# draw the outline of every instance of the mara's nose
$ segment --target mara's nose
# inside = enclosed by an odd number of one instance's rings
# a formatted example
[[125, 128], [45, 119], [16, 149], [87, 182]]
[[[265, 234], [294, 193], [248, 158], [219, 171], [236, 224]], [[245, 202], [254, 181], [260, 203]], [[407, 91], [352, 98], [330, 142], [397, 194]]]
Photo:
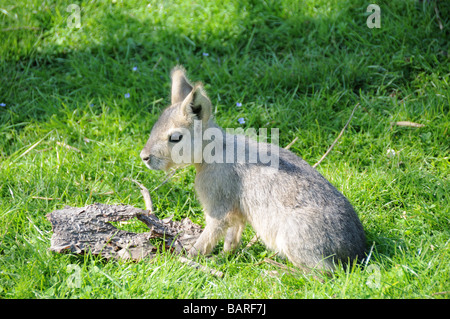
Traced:
[[140, 156], [143, 161], [146, 162], [150, 159], [150, 157], [148, 153], [148, 151], [147, 153], [145, 149], [141, 151]]

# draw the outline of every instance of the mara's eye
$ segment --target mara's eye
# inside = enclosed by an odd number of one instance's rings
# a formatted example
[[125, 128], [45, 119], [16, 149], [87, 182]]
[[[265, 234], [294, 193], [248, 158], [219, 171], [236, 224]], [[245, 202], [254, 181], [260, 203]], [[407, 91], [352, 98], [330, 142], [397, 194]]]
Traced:
[[177, 132], [173, 133], [169, 136], [169, 141], [173, 143], [176, 143], [182, 140], [183, 135]]

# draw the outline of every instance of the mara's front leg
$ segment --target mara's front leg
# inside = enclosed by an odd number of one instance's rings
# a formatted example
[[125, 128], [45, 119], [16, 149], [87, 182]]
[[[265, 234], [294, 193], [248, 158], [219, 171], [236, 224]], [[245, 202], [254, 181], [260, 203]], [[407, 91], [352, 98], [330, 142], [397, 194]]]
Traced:
[[210, 216], [206, 215], [206, 225], [204, 230], [191, 249], [189, 249], [188, 255], [192, 257], [200, 254], [206, 255], [211, 253], [211, 252], [223, 235], [228, 227], [228, 224], [226, 218], [214, 218]]
[[223, 247], [224, 252], [232, 252], [236, 250], [240, 243], [243, 231], [245, 227], [245, 221], [241, 218], [235, 218], [235, 219], [228, 229], [225, 236], [224, 245], [224, 249]]

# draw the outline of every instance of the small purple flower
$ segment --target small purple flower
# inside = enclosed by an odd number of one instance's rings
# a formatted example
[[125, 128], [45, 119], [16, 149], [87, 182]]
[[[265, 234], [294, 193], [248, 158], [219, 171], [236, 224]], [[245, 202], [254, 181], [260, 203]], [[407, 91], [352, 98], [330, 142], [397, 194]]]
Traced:
[[209, 53], [204, 52], [203, 55], [204, 56], [206, 57], [209, 56]]
[[95, 105], [92, 103], [88, 106], [93, 107]]
[[240, 124], [245, 124], [245, 119], [243, 118], [239, 118], [238, 121]]
[[133, 72], [136, 72], [138, 70], [137, 66], [134, 66], [132, 69]]
[[130, 93], [125, 93], [124, 97], [127, 99], [130, 98]]
[[0, 103], [0, 107], [5, 107], [7, 105], [4, 103]]
[[238, 102], [236, 104], [237, 107], [241, 107], [242, 105], [242, 103]]

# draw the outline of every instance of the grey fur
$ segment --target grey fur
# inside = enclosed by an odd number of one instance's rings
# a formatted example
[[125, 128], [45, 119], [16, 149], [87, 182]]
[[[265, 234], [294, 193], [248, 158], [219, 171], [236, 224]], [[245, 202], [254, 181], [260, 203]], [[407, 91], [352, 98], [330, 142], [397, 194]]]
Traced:
[[[267, 247], [288, 258], [293, 264], [304, 269], [317, 268], [327, 270], [333, 270], [337, 261], [344, 263], [363, 257], [365, 249], [365, 235], [360, 221], [352, 206], [344, 196], [317, 171], [302, 159], [290, 151], [271, 144], [259, 143], [245, 136], [228, 134], [221, 130], [223, 136], [212, 141], [217, 148], [235, 147], [239, 143], [244, 143], [247, 157], [256, 149], [258, 161], [254, 163], [245, 162], [219, 163], [194, 162], [193, 154], [191, 160], [197, 171], [195, 182], [196, 191], [203, 206], [206, 220], [206, 226], [202, 234], [190, 250], [189, 255], [209, 254], [220, 239], [225, 235], [224, 250], [229, 251], [238, 247], [245, 224], [249, 222], [257, 234]], [[166, 170], [177, 165], [172, 161], [171, 151], [175, 144], [169, 141], [169, 136], [183, 128], [194, 134], [194, 120], [201, 120], [203, 133], [208, 128], [219, 128], [212, 120], [211, 103], [200, 84], [192, 85], [185, 75], [185, 70], [181, 67], [176, 67], [172, 72], [172, 105], [164, 111], [152, 129], [149, 139], [141, 153], [141, 157], [149, 168]], [[278, 153], [278, 165], [275, 167], [259, 160], [262, 151], [269, 151]], [[186, 138], [179, 143], [188, 143], [193, 141]], [[206, 146], [204, 141], [201, 150]]]

